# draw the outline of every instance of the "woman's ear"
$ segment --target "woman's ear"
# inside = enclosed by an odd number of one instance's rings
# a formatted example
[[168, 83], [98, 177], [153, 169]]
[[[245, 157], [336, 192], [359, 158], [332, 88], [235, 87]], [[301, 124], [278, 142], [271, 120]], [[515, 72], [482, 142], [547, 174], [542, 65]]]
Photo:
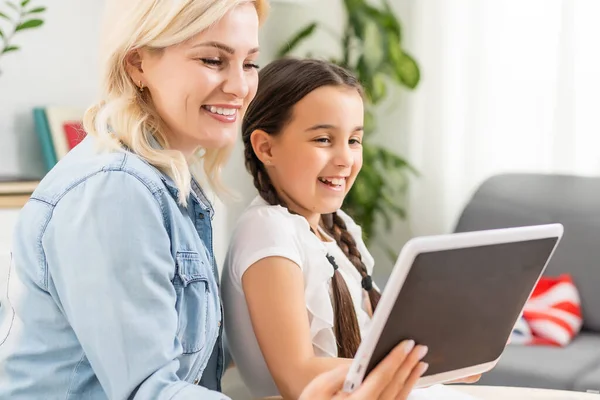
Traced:
[[125, 58], [126, 68], [129, 75], [132, 80], [138, 87], [142, 88], [145, 86], [143, 78], [144, 78], [144, 72], [142, 66], [142, 55], [140, 49], [136, 49], [129, 52]]
[[267, 166], [272, 166], [274, 163], [272, 151], [273, 141], [273, 137], [266, 132], [262, 130], [254, 130], [251, 134], [250, 141], [255, 154], [260, 161]]

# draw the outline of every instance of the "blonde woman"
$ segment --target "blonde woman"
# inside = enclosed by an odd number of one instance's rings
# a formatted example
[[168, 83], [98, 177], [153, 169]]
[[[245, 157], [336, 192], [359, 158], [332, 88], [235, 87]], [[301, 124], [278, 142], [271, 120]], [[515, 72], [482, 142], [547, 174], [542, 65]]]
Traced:
[[[109, 0], [104, 38], [101, 101], [89, 109], [85, 117], [86, 138], [47, 174], [21, 213], [14, 235], [13, 257], [6, 297], [0, 300], [0, 399], [224, 399], [219, 382], [224, 371], [222, 312], [212, 244], [212, 207], [191, 171], [201, 164], [210, 184], [219, 188], [219, 172], [232, 146], [242, 118], [257, 89], [258, 29], [267, 12], [266, 0]], [[398, 351], [352, 398], [378, 398], [405, 357]], [[340, 389], [344, 372], [335, 371], [308, 386], [307, 398], [333, 398]]]
[[220, 301], [212, 246], [211, 221], [214, 211], [191, 172], [201, 153], [205, 174], [217, 185], [219, 171], [238, 132], [238, 124], [257, 89], [258, 28], [267, 10], [266, 1], [216, 0], [110, 0], [106, 12], [107, 24], [104, 34], [101, 101], [89, 109], [84, 119], [87, 138], [48, 173], [21, 213], [14, 235], [14, 244], [7, 302], [2, 301], [0, 340], [0, 399], [221, 399], [220, 378], [224, 368]]

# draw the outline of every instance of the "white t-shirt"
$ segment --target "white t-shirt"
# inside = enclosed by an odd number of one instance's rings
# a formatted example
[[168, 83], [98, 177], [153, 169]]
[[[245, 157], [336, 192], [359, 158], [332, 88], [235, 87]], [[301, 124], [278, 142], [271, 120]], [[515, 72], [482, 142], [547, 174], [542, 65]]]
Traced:
[[[222, 296], [224, 307], [226, 338], [231, 354], [244, 382], [254, 397], [278, 396], [279, 392], [270, 374], [254, 334], [242, 286], [242, 276], [249, 267], [261, 259], [272, 256], [289, 258], [303, 270], [306, 305], [313, 348], [316, 356], [337, 357], [337, 347], [333, 329], [334, 317], [331, 296], [331, 280], [334, 270], [326, 257], [327, 253], [333, 256], [348, 287], [357, 313], [358, 323], [363, 337], [367, 334], [370, 318], [366, 310], [365, 301], [368, 296], [361, 286], [361, 276], [335, 242], [323, 242], [312, 233], [305, 218], [290, 213], [286, 208], [270, 205], [258, 196], [242, 214], [235, 228], [225, 261], [222, 280]], [[338, 214], [345, 222], [348, 230], [355, 240], [368, 273], [372, 274], [374, 262], [362, 239], [360, 227], [346, 214], [340, 210]]]

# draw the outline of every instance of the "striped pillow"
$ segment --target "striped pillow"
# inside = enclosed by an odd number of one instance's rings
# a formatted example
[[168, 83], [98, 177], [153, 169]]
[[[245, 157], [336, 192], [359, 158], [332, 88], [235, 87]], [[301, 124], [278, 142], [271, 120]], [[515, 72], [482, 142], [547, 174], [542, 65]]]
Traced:
[[564, 274], [557, 277], [542, 277], [525, 305], [522, 316], [514, 327], [510, 340], [510, 344], [566, 346], [578, 334], [582, 326], [582, 319], [581, 304], [579, 294], [570, 275]]

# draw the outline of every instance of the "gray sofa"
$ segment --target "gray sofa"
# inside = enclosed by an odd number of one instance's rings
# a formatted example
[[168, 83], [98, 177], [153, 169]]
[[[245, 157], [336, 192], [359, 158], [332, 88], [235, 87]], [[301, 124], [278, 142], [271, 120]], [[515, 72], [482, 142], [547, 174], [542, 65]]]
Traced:
[[533, 347], [508, 345], [496, 368], [483, 376], [479, 384], [509, 386], [532, 387], [583, 391], [600, 389], [600, 178], [559, 175], [524, 174], [505, 174], [495, 176], [485, 181], [478, 189], [468, 203], [459, 218], [455, 231], [459, 232], [559, 222], [565, 226], [564, 236], [547, 268], [546, 275], [572, 274], [581, 297], [584, 320], [584, 328], [571, 344], [563, 348], [549, 347]]

